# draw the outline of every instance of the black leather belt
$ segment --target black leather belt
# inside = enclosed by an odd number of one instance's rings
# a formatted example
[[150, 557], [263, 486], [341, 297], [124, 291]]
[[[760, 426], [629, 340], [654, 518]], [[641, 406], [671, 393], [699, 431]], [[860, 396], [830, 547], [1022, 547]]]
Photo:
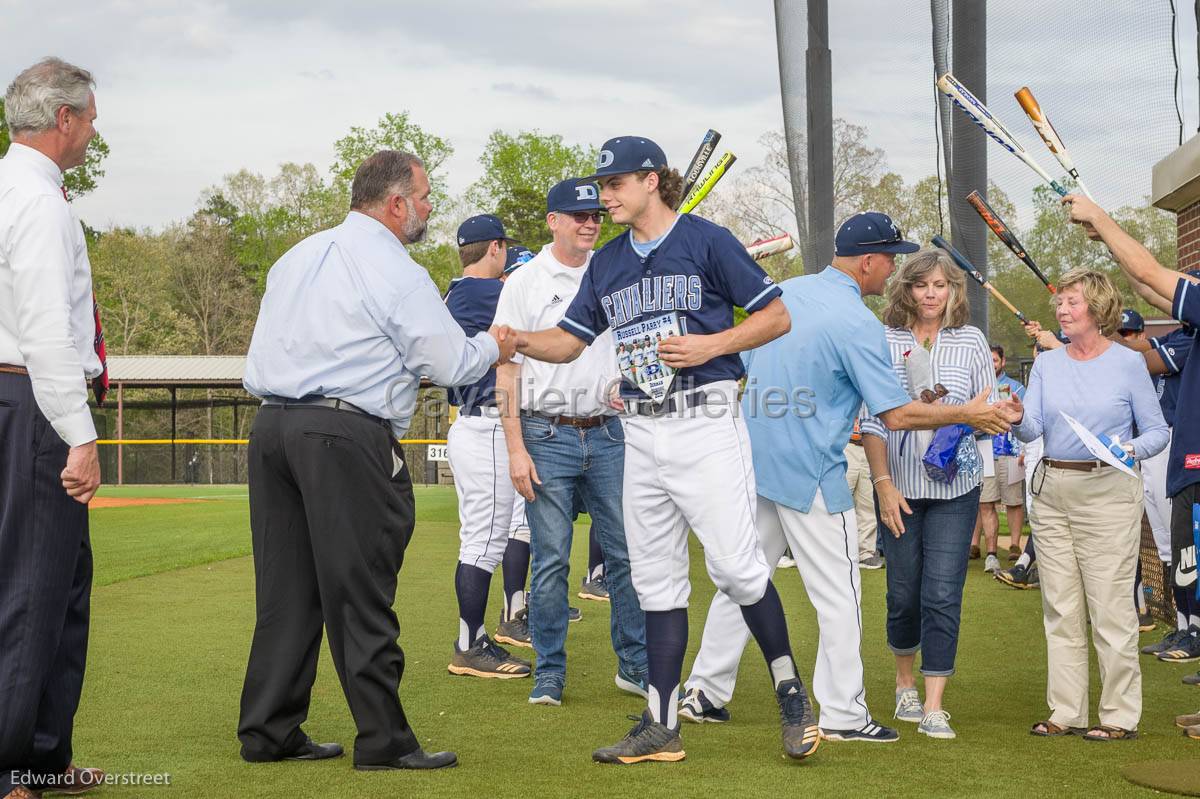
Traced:
[[285, 409], [292, 407], [322, 407], [361, 415], [379, 423], [386, 425], [386, 421], [362, 409], [343, 399], [320, 397], [319, 396], [296, 399], [277, 397], [265, 397], [262, 402], [262, 406], [277, 407]]
[[660, 404], [656, 404], [652, 400], [636, 401], [626, 401], [626, 411], [637, 415], [648, 416], [658, 416], [665, 415], [707, 404], [708, 400], [707, 392], [702, 389], [698, 389], [687, 393], [676, 393], [669, 396]]

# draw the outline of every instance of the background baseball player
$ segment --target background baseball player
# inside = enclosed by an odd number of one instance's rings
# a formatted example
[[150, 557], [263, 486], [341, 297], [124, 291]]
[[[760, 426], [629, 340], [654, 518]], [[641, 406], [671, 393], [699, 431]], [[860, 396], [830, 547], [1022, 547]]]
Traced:
[[[614, 221], [631, 227], [598, 251], [572, 304], [556, 329], [518, 335], [526, 356], [553, 362], [571, 361], [610, 327], [617, 341], [666, 323], [683, 334], [665, 339], [658, 352], [664, 364], [678, 370], [670, 393], [658, 404], [627, 380], [621, 387], [626, 413], [622, 418], [625, 439], [624, 512], [634, 584], [646, 617], [649, 670], [648, 710], [620, 743], [593, 752], [598, 762], [678, 761], [684, 757], [677, 721], [677, 693], [688, 631], [687, 602], [689, 595], [687, 533], [689, 525], [703, 544], [709, 576], [739, 604], [766, 657], [781, 711], [785, 752], [797, 758], [812, 754], [820, 742], [805, 689], [796, 672], [781, 604], [759, 549], [754, 526], [754, 480], [745, 425], [736, 413], [737, 380], [744, 374], [738, 352], [758, 346], [788, 331], [789, 319], [778, 289], [730, 232], [700, 218], [675, 213], [682, 182], [655, 142], [629, 135], [607, 141], [597, 163], [602, 202]], [[750, 314], [741, 325], [733, 326], [733, 305], [744, 307]]]
[[[449, 401], [460, 410], [448, 433], [448, 458], [455, 480], [460, 522], [460, 551], [454, 579], [459, 609], [459, 630], [448, 669], [452, 674], [501, 679], [528, 677], [531, 664], [510, 654], [487, 636], [484, 620], [492, 574], [503, 558], [508, 543], [514, 491], [508, 478], [507, 450], [494, 395], [496, 374], [493, 368], [476, 384], [448, 389]], [[456, 233], [464, 276], [452, 281], [445, 300], [451, 314], [469, 336], [491, 327], [503, 283], [501, 279], [507, 260], [506, 234], [498, 217], [480, 214], [464, 221]]]
[[[870, 211], [852, 216], [838, 230], [834, 262], [821, 273], [790, 279], [779, 287], [793, 323], [789, 333], [743, 355], [748, 371], [742, 406], [750, 434], [757, 487], [757, 528], [765, 562], [774, 565], [789, 545], [817, 615], [820, 635], [813, 685], [821, 709], [820, 726], [825, 739], [890, 743], [900, 737], [894, 729], [873, 722], [866, 703], [861, 654], [861, 591], [858, 564], [859, 549], [854, 504], [846, 478], [845, 444], [860, 406], [883, 418], [890, 429], [931, 429], [959, 421], [997, 431], [1005, 427], [998, 410], [988, 407], [986, 392], [967, 405], [933, 405], [911, 400], [894, 374], [882, 324], [862, 302], [862, 297], [881, 294], [899, 253], [914, 253], [920, 246], [906, 241], [887, 215]], [[721, 592], [714, 597], [680, 714], [693, 721], [727, 721], [723, 707], [732, 696], [740, 656], [751, 634], [731, 598]], [[781, 408], [780, 397], [789, 398], [789, 405]]]

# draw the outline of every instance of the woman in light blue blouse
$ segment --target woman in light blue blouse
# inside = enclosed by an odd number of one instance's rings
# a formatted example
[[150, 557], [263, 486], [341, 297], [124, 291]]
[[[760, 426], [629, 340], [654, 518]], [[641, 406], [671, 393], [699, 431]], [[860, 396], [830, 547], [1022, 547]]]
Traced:
[[[955, 738], [942, 702], [947, 679], [954, 673], [963, 589], [968, 566], [969, 549], [979, 505], [980, 473], [963, 469], [948, 483], [931, 480], [921, 462], [930, 437], [887, 430], [877, 417], [863, 420], [864, 444], [876, 490], [882, 549], [887, 563], [887, 639], [896, 661], [896, 719], [919, 723], [918, 731], [934, 738]], [[996, 389], [989, 344], [980, 330], [967, 324], [969, 313], [964, 275], [941, 249], [925, 249], [909, 257], [889, 284], [883, 317], [895, 372], [910, 396], [919, 397], [922, 389], [940, 386], [947, 392], [938, 402], [960, 404]], [[922, 652], [921, 670], [926, 694], [922, 704], [913, 672], [917, 650]]]
[[[1047, 700], [1052, 714], [1030, 730], [1040, 736], [1082, 734], [1090, 740], [1110, 741], [1135, 738], [1141, 711], [1141, 677], [1138, 659], [1138, 622], [1133, 593], [1143, 507], [1142, 480], [1096, 458], [1065, 419], [1071, 417], [1092, 434], [1109, 437], [1134, 461], [1152, 457], [1166, 447], [1170, 435], [1142, 356], [1109, 340], [1118, 325], [1121, 303], [1115, 286], [1105, 274], [1080, 268], [1062, 276], [1054, 300], [1056, 317], [1070, 343], [1040, 355], [1035, 361], [1024, 402], [1023, 417], [1015, 419], [1014, 432], [1023, 442], [1044, 436], [1044, 451], [1031, 479], [1031, 524], [1035, 534], [1047, 643]], [[1090, 617], [1102, 682], [1098, 725], [1089, 729], [1087, 623]]]

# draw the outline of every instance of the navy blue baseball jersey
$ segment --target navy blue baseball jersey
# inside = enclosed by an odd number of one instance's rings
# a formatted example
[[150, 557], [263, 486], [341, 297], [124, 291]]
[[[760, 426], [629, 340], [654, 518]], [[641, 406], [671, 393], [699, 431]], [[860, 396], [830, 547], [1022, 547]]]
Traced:
[[1180, 376], [1189, 358], [1194, 336], [1186, 329], [1180, 329], [1163, 336], [1150, 339], [1151, 346], [1161, 357], [1168, 370], [1167, 374], [1157, 377], [1156, 386], [1162, 411], [1167, 424], [1173, 427], [1181, 379]]
[[[732, 328], [735, 305], [753, 314], [781, 295], [780, 289], [746, 251], [744, 246], [726, 229], [699, 217], [683, 213], [656, 249], [643, 258], [632, 245], [632, 230], [615, 238], [596, 252], [577, 294], [558, 326], [589, 344], [601, 333], [611, 327], [618, 336], [623, 329], [669, 316], [677, 318], [679, 334], [713, 334]], [[670, 390], [682, 391], [713, 382], [739, 379], [745, 370], [738, 354], [726, 354], [694, 367], [678, 370]], [[626, 378], [622, 383], [621, 396], [630, 399], [646, 399], [646, 395]]]
[[[468, 336], [487, 331], [492, 325], [503, 283], [498, 279], [463, 277], [451, 281], [445, 300], [449, 311]], [[461, 406], [460, 413], [469, 413], [472, 407], [494, 407], [496, 374], [493, 367], [476, 383], [458, 387], [448, 387], [447, 391], [450, 404]]]
[[[1176, 420], [1169, 458], [1167, 488], [1167, 496], [1175, 496], [1192, 484], [1200, 482], [1200, 358], [1189, 360], [1182, 366], [1176, 412]], [[1194, 338], [1200, 333], [1200, 284], [1194, 284], [1186, 280], [1179, 280], [1172, 306], [1172, 316], [1184, 324], [1184, 330]]]

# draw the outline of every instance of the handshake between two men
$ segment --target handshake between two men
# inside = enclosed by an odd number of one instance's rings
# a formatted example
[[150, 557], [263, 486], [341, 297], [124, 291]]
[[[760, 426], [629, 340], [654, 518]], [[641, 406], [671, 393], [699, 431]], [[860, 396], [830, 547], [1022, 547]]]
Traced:
[[[518, 351], [538, 360], [557, 363], [573, 360], [584, 348], [585, 342], [558, 328], [532, 333], [516, 330], [505, 324], [488, 329], [500, 348], [499, 364], [508, 363]], [[1024, 409], [1017, 396], [994, 403], [990, 402], [991, 390], [983, 390], [961, 408], [960, 420], [981, 432], [993, 435], [1006, 432], [1023, 419]], [[664, 339], [659, 346], [659, 355], [663, 362], [676, 369], [697, 365], [706, 362], [721, 345], [716, 339], [722, 334], [710, 335], [688, 334]], [[890, 427], [902, 428], [919, 425], [924, 419], [907, 419], [906, 411], [922, 404], [915, 402], [903, 408], [896, 409], [885, 416], [885, 423]], [[939, 397], [934, 404], [942, 404]]]

